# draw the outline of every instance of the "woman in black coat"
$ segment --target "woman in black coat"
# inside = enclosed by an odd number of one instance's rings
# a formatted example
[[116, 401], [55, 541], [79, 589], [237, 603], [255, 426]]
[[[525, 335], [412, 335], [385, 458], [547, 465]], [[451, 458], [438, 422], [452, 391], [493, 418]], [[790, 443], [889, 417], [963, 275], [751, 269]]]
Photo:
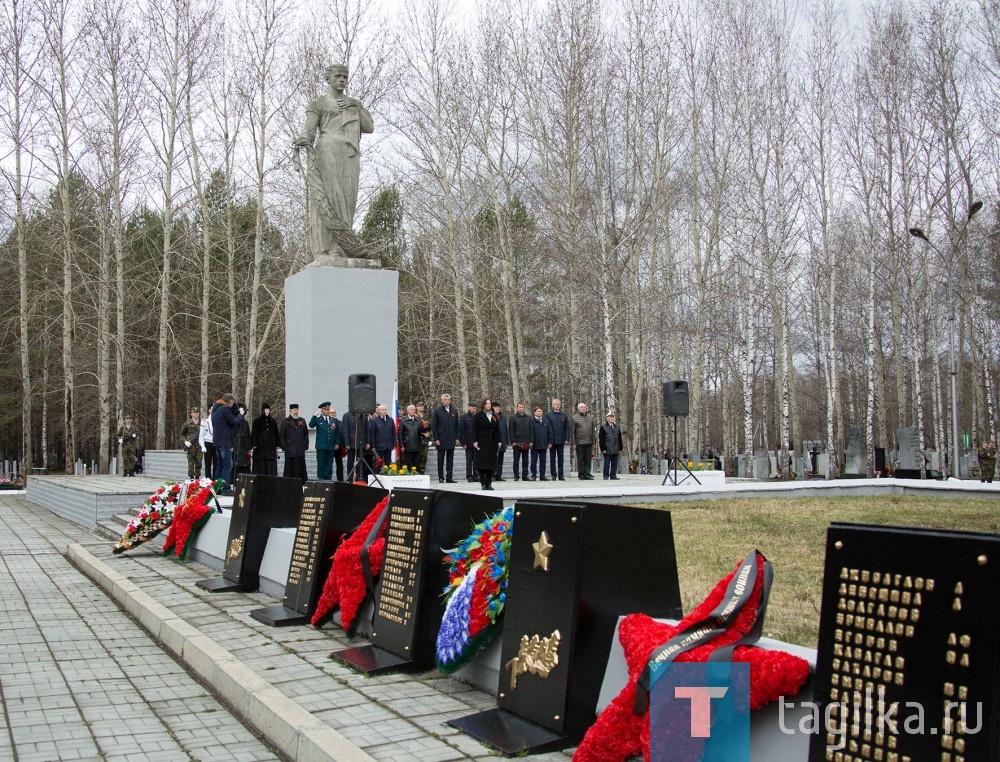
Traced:
[[497, 456], [501, 442], [498, 416], [493, 412], [491, 398], [486, 398], [481, 402], [479, 411], [475, 416], [472, 423], [473, 446], [475, 450], [473, 458], [473, 465], [477, 469], [483, 490], [493, 490], [492, 483], [494, 473], [497, 468]]
[[251, 438], [253, 448], [252, 469], [253, 474], [272, 475], [277, 476], [277, 448], [279, 444], [279, 435], [277, 422], [271, 417], [271, 407], [269, 403], [263, 403], [261, 413], [253, 422]]

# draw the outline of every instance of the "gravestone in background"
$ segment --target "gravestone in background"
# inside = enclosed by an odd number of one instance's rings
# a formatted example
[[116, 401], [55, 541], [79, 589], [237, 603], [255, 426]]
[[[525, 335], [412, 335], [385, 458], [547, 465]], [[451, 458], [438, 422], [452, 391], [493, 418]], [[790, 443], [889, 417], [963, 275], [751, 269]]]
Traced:
[[341, 650], [331, 654], [332, 658], [368, 675], [404, 669], [424, 669], [433, 665], [437, 635], [445, 609], [445, 602], [441, 593], [449, 583], [448, 569], [442, 561], [444, 549], [453, 548], [469, 535], [474, 525], [502, 509], [502, 502], [497, 496], [397, 488], [391, 492], [383, 565], [375, 591], [371, 633], [372, 645]]
[[770, 475], [769, 469], [770, 465], [770, 459], [767, 452], [757, 451], [753, 457], [753, 479], [761, 481], [766, 481]]
[[[836, 760], [877, 760], [963, 762], [1000, 759], [1000, 689], [995, 678], [1000, 670], [997, 631], [1000, 620], [1000, 539], [998, 535], [833, 523], [828, 531], [814, 694], [823, 728], [811, 738], [809, 762]], [[889, 716], [892, 726], [879, 721]]]
[[905, 427], [897, 430], [897, 435], [899, 444], [898, 455], [898, 470], [911, 471], [918, 471], [924, 467], [923, 454], [920, 447], [919, 431], [917, 427]]
[[237, 479], [223, 576], [197, 581], [196, 585], [212, 592], [252, 592], [258, 590], [260, 569], [271, 528], [293, 528], [298, 525], [303, 497], [301, 480], [274, 476], [241, 474]]
[[342, 539], [360, 525], [367, 516], [386, 495], [386, 491], [340, 482], [315, 481], [306, 483], [302, 507], [293, 547], [282, 605], [255, 609], [250, 612], [252, 617], [271, 626], [284, 626], [304, 624], [311, 619], [332, 565], [332, 557]]
[[851, 427], [848, 432], [847, 441], [845, 451], [845, 461], [844, 476], [863, 476], [867, 474], [867, 452], [865, 448], [864, 441], [860, 429], [855, 427]]
[[596, 708], [619, 615], [642, 612], [654, 617], [681, 617], [681, 605], [670, 512], [610, 505], [533, 501], [516, 503], [501, 656], [497, 708], [454, 720], [447, 723], [510, 755], [576, 745], [596, 718]]

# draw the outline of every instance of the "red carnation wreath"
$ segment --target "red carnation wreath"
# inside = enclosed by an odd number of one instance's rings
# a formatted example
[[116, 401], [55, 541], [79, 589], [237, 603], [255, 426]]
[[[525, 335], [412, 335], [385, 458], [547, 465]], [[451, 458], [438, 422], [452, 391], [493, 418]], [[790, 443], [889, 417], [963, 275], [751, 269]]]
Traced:
[[204, 487], [193, 494], [182, 504], [175, 509], [173, 519], [164, 543], [163, 555], [168, 556], [173, 548], [177, 557], [184, 561], [190, 540], [211, 516], [213, 509], [208, 503], [213, 493], [211, 487]]
[[[388, 496], [378, 503], [356, 530], [340, 543], [333, 556], [331, 569], [311, 620], [313, 626], [320, 627], [339, 604], [341, 614], [341, 627], [348, 632], [367, 593], [361, 561], [361, 555], [366, 541], [388, 504]], [[372, 578], [378, 577], [384, 559], [385, 537], [388, 521], [383, 521], [377, 536], [368, 549], [368, 554]]]
[[[628, 667], [629, 682], [617, 697], [609, 704], [586, 734], [573, 756], [574, 762], [621, 762], [641, 753], [649, 762], [649, 712], [635, 713], [637, 684], [654, 652], [688, 627], [703, 621], [714, 611], [725, 595], [735, 571], [718, 583], [705, 600], [676, 625], [658, 622], [644, 614], [634, 614], [624, 617], [619, 626], [619, 635]], [[785, 652], [765, 650], [754, 646], [737, 645], [731, 661], [750, 663], [750, 708], [755, 711], [782, 696], [795, 696], [809, 677], [808, 661]], [[706, 661], [713, 651], [739, 642], [753, 630], [758, 617], [758, 609], [764, 589], [764, 574], [757, 577], [748, 603], [720, 634], [697, 647], [679, 654], [674, 660], [678, 662]]]

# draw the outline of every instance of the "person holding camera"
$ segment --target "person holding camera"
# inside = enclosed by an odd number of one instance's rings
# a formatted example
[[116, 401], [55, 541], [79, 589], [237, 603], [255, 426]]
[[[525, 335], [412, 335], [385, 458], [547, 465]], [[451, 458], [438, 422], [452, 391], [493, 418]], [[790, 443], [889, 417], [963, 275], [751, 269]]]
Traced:
[[213, 442], [217, 463], [215, 477], [223, 481], [223, 493], [232, 495], [233, 462], [232, 451], [234, 435], [239, 428], [245, 414], [246, 410], [236, 402], [234, 394], [227, 392], [213, 408], [211, 415], [213, 434]]

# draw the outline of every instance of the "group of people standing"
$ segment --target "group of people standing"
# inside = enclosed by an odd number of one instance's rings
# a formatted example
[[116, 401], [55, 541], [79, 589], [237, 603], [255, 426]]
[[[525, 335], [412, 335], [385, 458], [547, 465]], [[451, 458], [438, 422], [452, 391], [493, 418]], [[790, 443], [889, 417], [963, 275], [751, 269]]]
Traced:
[[[436, 447], [439, 483], [454, 483], [454, 454], [460, 447], [465, 453], [466, 479], [492, 491], [494, 481], [501, 481], [506, 450], [513, 451], [513, 480], [565, 481], [565, 446], [574, 446], [579, 480], [592, 480], [591, 466], [595, 444], [603, 456], [603, 479], [616, 479], [623, 438], [614, 413], [609, 411], [603, 424], [597, 425], [587, 404], [580, 402], [572, 416], [563, 411], [560, 399], [553, 399], [547, 412], [537, 405], [529, 416], [525, 402], [517, 402], [515, 412], [507, 418], [500, 403], [488, 398], [469, 403], [467, 412], [461, 415], [446, 392], [428, 422], [423, 404], [410, 404], [397, 421], [388, 415], [386, 405], [378, 404], [373, 414], [348, 412], [341, 421], [329, 401], [321, 402], [308, 422], [299, 415], [299, 404], [289, 404], [289, 415], [278, 423], [271, 415], [271, 405], [265, 402], [250, 426], [245, 405], [228, 392], [211, 405], [205, 418], [194, 408], [179, 433], [187, 457], [189, 478], [200, 478], [203, 464], [206, 477], [221, 479], [228, 493], [240, 472], [277, 476], [278, 449], [284, 452], [283, 476], [308, 480], [305, 457], [310, 446], [308, 429], [314, 429], [318, 480], [329, 480], [346, 478], [353, 480], [374, 473], [378, 460], [388, 464], [397, 445], [402, 465], [424, 474], [430, 442]], [[141, 439], [128, 415], [118, 437], [126, 476], [134, 472]]]
[[432, 438], [438, 454], [438, 478], [440, 483], [454, 483], [454, 451], [460, 447], [465, 451], [467, 481], [479, 481], [484, 490], [493, 490], [492, 481], [503, 481], [502, 473], [505, 452], [509, 447], [514, 453], [513, 470], [514, 480], [549, 481], [546, 472], [547, 462], [552, 480], [565, 481], [564, 453], [566, 444], [574, 445], [579, 479], [592, 480], [591, 464], [595, 442], [604, 456], [603, 479], [617, 479], [618, 458], [623, 448], [623, 437], [614, 412], [608, 412], [605, 423], [598, 427], [586, 403], [579, 403], [573, 416], [565, 414], [560, 399], [552, 399], [548, 413], [536, 406], [529, 417], [525, 402], [517, 403], [515, 412], [509, 419], [503, 415], [502, 405], [487, 397], [478, 403], [470, 402], [466, 413], [460, 417], [450, 395], [446, 393], [432, 415]]

